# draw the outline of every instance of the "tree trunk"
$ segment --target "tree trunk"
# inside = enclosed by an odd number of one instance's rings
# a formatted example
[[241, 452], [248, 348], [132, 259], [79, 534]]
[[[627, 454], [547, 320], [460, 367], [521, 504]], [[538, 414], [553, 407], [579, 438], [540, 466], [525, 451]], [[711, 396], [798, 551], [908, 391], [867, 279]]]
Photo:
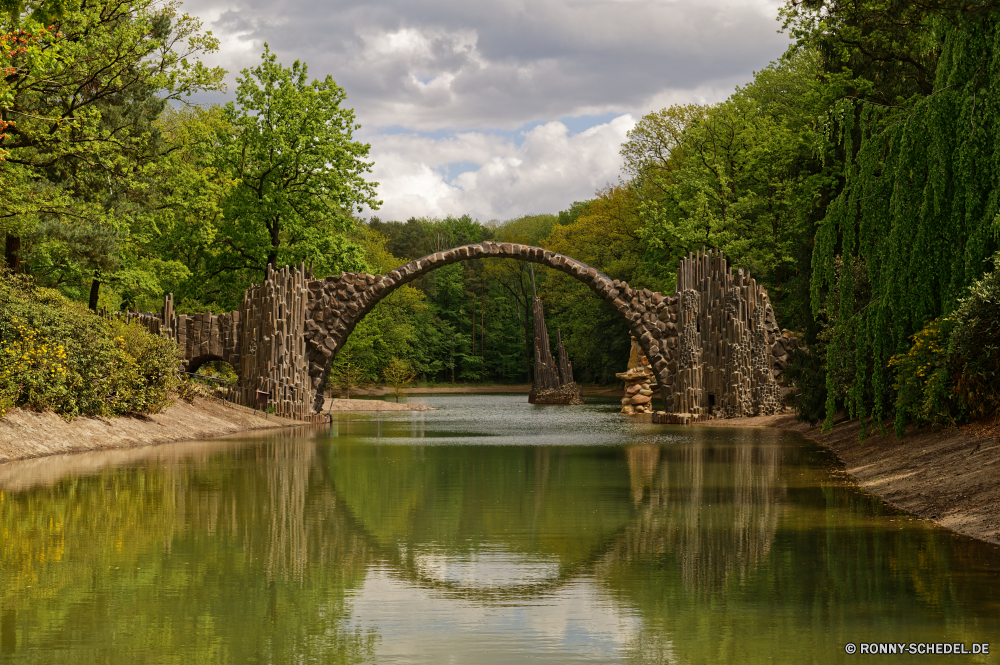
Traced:
[[13, 272], [18, 272], [20, 268], [20, 254], [21, 240], [19, 236], [7, 234], [5, 246], [5, 258], [7, 267]]
[[92, 281], [89, 300], [89, 307], [92, 311], [97, 312], [97, 308], [101, 283], [97, 278], [96, 274]]
[[[271, 244], [271, 248], [267, 256], [267, 264], [272, 266], [273, 270], [278, 271], [277, 263], [278, 251], [280, 244], [280, 218], [275, 218], [269, 228]], [[266, 276], [266, 267], [265, 274]]]

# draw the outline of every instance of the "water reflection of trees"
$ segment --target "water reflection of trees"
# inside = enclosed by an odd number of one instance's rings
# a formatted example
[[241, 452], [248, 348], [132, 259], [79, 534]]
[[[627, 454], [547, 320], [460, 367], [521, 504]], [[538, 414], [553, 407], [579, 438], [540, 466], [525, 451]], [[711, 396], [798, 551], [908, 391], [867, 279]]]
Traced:
[[[271, 435], [265, 443], [232, 448], [205, 466], [196, 454], [106, 470], [94, 476], [67, 478], [46, 487], [0, 496], [2, 543], [3, 651], [23, 654], [28, 651], [43, 662], [245, 662], [254, 658], [269, 662], [295, 662], [323, 653], [329, 662], [359, 662], [372, 655], [374, 635], [346, 629], [350, 590], [362, 582], [371, 551], [345, 515], [315, 458], [315, 444], [305, 439]], [[127, 648], [115, 648], [119, 635], [131, 635]], [[51, 649], [64, 640], [76, 646], [70, 651]]]
[[[455, 583], [438, 586], [443, 592], [477, 602], [516, 601], [592, 574], [613, 600], [643, 617], [643, 628], [629, 648], [635, 662], [756, 662], [770, 656], [792, 662], [820, 641], [831, 654], [863, 629], [899, 638], [898, 606], [919, 612], [924, 626], [945, 627], [958, 639], [985, 641], [974, 625], [996, 627], [967, 608], [991, 606], [990, 586], [951, 576], [954, 570], [975, 570], [984, 558], [981, 545], [952, 541], [942, 531], [905, 526], [889, 528], [880, 503], [824, 479], [822, 470], [803, 463], [804, 448], [785, 445], [771, 433], [731, 436], [695, 431], [692, 439], [676, 444], [602, 448], [391, 446], [325, 443], [322, 451], [300, 435], [270, 434], [264, 442], [217, 444], [209, 452], [170, 456], [166, 447], [87, 477], [67, 477], [26, 491], [0, 491], [0, 653], [38, 648], [40, 661], [163, 662], [307, 660], [320, 653], [333, 662], [352, 662], [371, 656], [374, 636], [347, 629], [351, 595], [375, 560], [392, 567], [396, 575], [429, 589], [424, 553], [459, 560], [491, 543], [539, 570], [539, 584], [512, 584], [498, 595]], [[114, 650], [116, 635], [142, 635], [142, 652]], [[44, 651], [49, 644], [81, 644], [70, 652]], [[541, 566], [557, 560], [551, 577]]]
[[771, 437], [737, 444], [694, 430], [691, 440], [680, 446], [653, 444], [627, 446], [625, 454], [628, 464], [632, 501], [636, 509], [635, 517], [611, 547], [594, 565], [597, 576], [607, 575], [613, 568], [644, 557], [669, 554], [676, 560], [684, 588], [704, 593], [724, 591], [733, 580], [743, 580], [768, 554], [772, 546], [783, 505], [785, 489], [779, 472], [783, 450]]

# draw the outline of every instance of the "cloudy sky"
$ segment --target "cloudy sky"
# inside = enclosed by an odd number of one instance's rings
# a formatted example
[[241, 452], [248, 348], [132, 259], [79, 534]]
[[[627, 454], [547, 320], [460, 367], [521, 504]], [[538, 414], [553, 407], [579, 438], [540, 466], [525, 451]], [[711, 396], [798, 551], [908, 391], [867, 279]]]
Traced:
[[[229, 69], [229, 99], [237, 72], [258, 62], [265, 41], [286, 66], [297, 59], [308, 63], [310, 74], [320, 79], [329, 73], [345, 91], [363, 129], [355, 136], [369, 143], [383, 207], [376, 213], [383, 219], [470, 214], [482, 221], [558, 211], [620, 177], [619, 149], [627, 133], [644, 114], [675, 103], [720, 101], [783, 52], [788, 42], [775, 19], [781, 0], [492, 0], [477, 2], [453, 0], [283, 0], [186, 0], [184, 10], [198, 16], [221, 41], [220, 52], [205, 59]], [[210, 95], [198, 101], [222, 101], [222, 95]]]

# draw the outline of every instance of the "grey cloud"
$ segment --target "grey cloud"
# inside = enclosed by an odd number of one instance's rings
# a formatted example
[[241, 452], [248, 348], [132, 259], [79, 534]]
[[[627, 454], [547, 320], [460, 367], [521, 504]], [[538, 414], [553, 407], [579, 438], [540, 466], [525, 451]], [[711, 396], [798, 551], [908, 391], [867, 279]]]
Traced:
[[779, 55], [787, 43], [763, 0], [745, 3], [728, 0], [671, 3], [552, 0], [473, 3], [451, 0], [323, 3], [312, 0], [286, 1], [277, 15], [273, 4], [255, 0], [236, 0], [232, 3], [185, 7], [213, 20], [209, 26], [218, 36], [236, 35], [258, 47], [238, 54], [220, 54], [232, 70], [254, 63], [265, 40], [283, 61], [305, 60], [314, 76], [332, 75], [346, 90], [361, 122], [369, 127], [398, 125], [421, 130], [502, 128], [513, 129], [531, 121], [598, 112], [645, 112], [641, 105], [666, 90], [689, 91], [736, 78], [749, 79], [751, 73]]

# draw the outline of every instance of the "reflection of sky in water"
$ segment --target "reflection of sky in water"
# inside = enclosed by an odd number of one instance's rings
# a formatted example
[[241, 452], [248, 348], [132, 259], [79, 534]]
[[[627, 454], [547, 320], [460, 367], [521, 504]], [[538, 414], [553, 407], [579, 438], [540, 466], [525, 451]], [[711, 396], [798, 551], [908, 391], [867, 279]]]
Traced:
[[[379, 663], [683, 663], [687, 665], [854, 662], [843, 650], [847, 641], [990, 641], [999, 634], [997, 550], [894, 512], [827, 472], [830, 457], [799, 438], [773, 431], [657, 427], [622, 417], [611, 399], [578, 407], [530, 406], [523, 395], [421, 396], [439, 411], [340, 415], [332, 426], [245, 434], [233, 439], [113, 451], [0, 465], [0, 663], [298, 663], [359, 662], [364, 655]], [[920, 662], [1000, 662], [997, 648], [987, 657], [921, 657]]]
[[[431, 589], [416, 587], [394, 575], [385, 567], [371, 567], [362, 586], [352, 594], [352, 627], [377, 629], [381, 639], [376, 650], [379, 663], [568, 663], [621, 662], [623, 648], [635, 639], [641, 628], [641, 621], [612, 600], [588, 579], [573, 580], [545, 595], [512, 603], [494, 603], [466, 600]], [[504, 563], [497, 552], [486, 556], [490, 562], [498, 562], [495, 571], [481, 561], [479, 574], [501, 578], [521, 566], [530, 573], [536, 563], [530, 559], [521, 564], [514, 563], [512, 554]], [[445, 568], [456, 572], [469, 562], [445, 562]]]
[[498, 547], [488, 547], [462, 554], [450, 553], [442, 549], [423, 547], [413, 553], [414, 566], [419, 577], [465, 588], [480, 589], [507, 589], [553, 582], [557, 579], [560, 571], [559, 557], [539, 555], [525, 555], [510, 552]]
[[489, 445], [537, 445], [541, 440], [547, 445], [592, 445], [667, 444], [686, 440], [686, 433], [680, 428], [668, 428], [623, 417], [620, 413], [620, 400], [612, 398], [585, 398], [589, 402], [581, 406], [551, 405], [529, 405], [525, 394], [481, 394], [451, 395], [418, 395], [408, 398], [415, 403], [432, 407], [432, 411], [345, 412], [333, 415], [338, 420], [332, 424], [330, 434], [335, 437], [351, 436], [370, 443], [410, 445], [446, 445], [480, 443], [468, 440], [472, 437], [482, 437], [481, 443]]

